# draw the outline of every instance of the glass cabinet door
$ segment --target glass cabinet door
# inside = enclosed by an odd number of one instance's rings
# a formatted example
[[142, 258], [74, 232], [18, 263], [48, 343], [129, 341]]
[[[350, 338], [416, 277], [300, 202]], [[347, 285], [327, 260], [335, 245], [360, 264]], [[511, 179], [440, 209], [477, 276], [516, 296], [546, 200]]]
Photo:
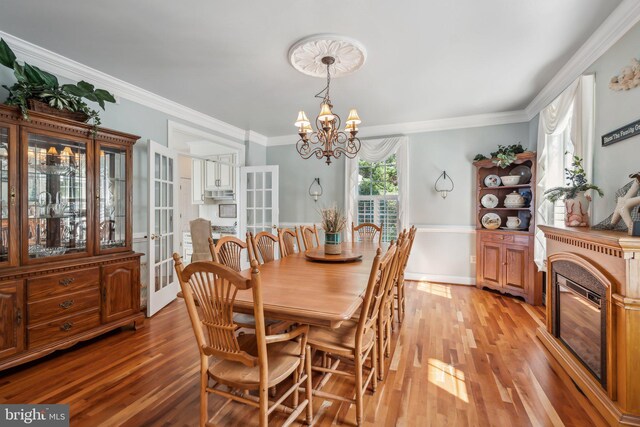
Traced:
[[41, 260], [71, 254], [88, 253], [90, 233], [87, 220], [90, 214], [87, 199], [88, 191], [87, 168], [89, 154], [87, 142], [60, 138], [48, 135], [26, 132], [27, 144], [27, 173], [26, 177], [27, 201], [26, 239], [28, 245], [25, 256], [30, 260]]
[[97, 193], [99, 200], [97, 207], [98, 211], [98, 248], [101, 253], [113, 249], [125, 248], [129, 246], [127, 237], [127, 211], [128, 207], [127, 180], [127, 164], [128, 150], [123, 147], [99, 145], [97, 149], [98, 160], [97, 165], [98, 170]]
[[0, 122], [0, 266], [16, 265], [17, 255], [19, 248], [13, 243], [18, 241], [16, 233], [18, 221], [17, 218], [17, 193], [16, 180], [17, 164], [16, 157], [17, 149], [15, 127], [10, 125], [5, 125]]

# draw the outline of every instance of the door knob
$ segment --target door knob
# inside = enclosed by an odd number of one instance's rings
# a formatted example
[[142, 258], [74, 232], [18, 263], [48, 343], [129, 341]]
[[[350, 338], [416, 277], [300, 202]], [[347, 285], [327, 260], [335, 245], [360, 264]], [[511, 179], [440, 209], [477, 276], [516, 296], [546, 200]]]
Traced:
[[162, 236], [160, 236], [155, 234], [151, 234], [151, 237], [150, 235], [151, 240], [154, 240], [160, 237]]

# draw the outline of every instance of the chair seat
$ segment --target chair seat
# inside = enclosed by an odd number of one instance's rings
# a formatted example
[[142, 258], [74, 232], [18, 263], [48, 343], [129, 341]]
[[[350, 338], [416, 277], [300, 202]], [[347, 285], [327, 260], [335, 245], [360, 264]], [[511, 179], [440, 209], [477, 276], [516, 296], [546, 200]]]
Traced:
[[[336, 329], [323, 328], [317, 327], [311, 327], [309, 332], [308, 343], [313, 348], [334, 354], [351, 355], [355, 352], [355, 337], [358, 324], [357, 321], [350, 320], [342, 323], [340, 327]], [[369, 329], [363, 338], [362, 351], [367, 350], [374, 342], [374, 333], [373, 329]]]
[[[253, 390], [259, 388], [260, 369], [258, 365], [249, 367], [241, 363], [212, 357], [208, 371], [209, 377], [218, 382], [236, 388]], [[274, 387], [290, 376], [300, 363], [300, 344], [294, 340], [269, 344], [267, 348], [268, 362], [268, 387]], [[238, 337], [240, 348], [253, 356], [257, 356], [257, 347], [256, 336], [252, 334], [245, 334]]]

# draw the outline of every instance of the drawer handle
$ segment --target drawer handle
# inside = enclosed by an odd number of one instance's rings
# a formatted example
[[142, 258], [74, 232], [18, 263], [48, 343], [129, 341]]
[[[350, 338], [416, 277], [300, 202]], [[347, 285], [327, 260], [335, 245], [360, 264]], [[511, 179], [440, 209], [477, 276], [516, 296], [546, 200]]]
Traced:
[[60, 330], [64, 331], [68, 331], [72, 328], [73, 324], [73, 323], [68, 321], [66, 322], [60, 326]]
[[66, 278], [59, 280], [59, 284], [62, 286], [68, 286], [72, 283], [74, 282], [75, 278], [71, 277], [70, 278]]
[[59, 304], [60, 307], [64, 309], [67, 309], [74, 305], [74, 300], [67, 300]]

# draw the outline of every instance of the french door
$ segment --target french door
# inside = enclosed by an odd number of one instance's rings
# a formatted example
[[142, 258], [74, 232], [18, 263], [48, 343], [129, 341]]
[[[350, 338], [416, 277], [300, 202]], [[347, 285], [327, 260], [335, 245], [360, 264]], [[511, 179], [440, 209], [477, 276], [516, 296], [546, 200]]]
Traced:
[[244, 217], [241, 223], [243, 226], [242, 239], [247, 231], [256, 234], [262, 231], [268, 231], [276, 234], [279, 212], [279, 198], [278, 165], [272, 166], [259, 166], [241, 167], [240, 172], [241, 206], [243, 207]]
[[180, 287], [174, 269], [173, 253], [177, 251], [178, 242], [176, 218], [178, 218], [176, 208], [178, 200], [176, 183], [178, 178], [177, 167], [177, 153], [171, 149], [149, 140], [148, 146], [149, 178], [149, 186], [148, 249], [147, 253], [149, 270], [147, 316], [151, 316], [175, 299]]

